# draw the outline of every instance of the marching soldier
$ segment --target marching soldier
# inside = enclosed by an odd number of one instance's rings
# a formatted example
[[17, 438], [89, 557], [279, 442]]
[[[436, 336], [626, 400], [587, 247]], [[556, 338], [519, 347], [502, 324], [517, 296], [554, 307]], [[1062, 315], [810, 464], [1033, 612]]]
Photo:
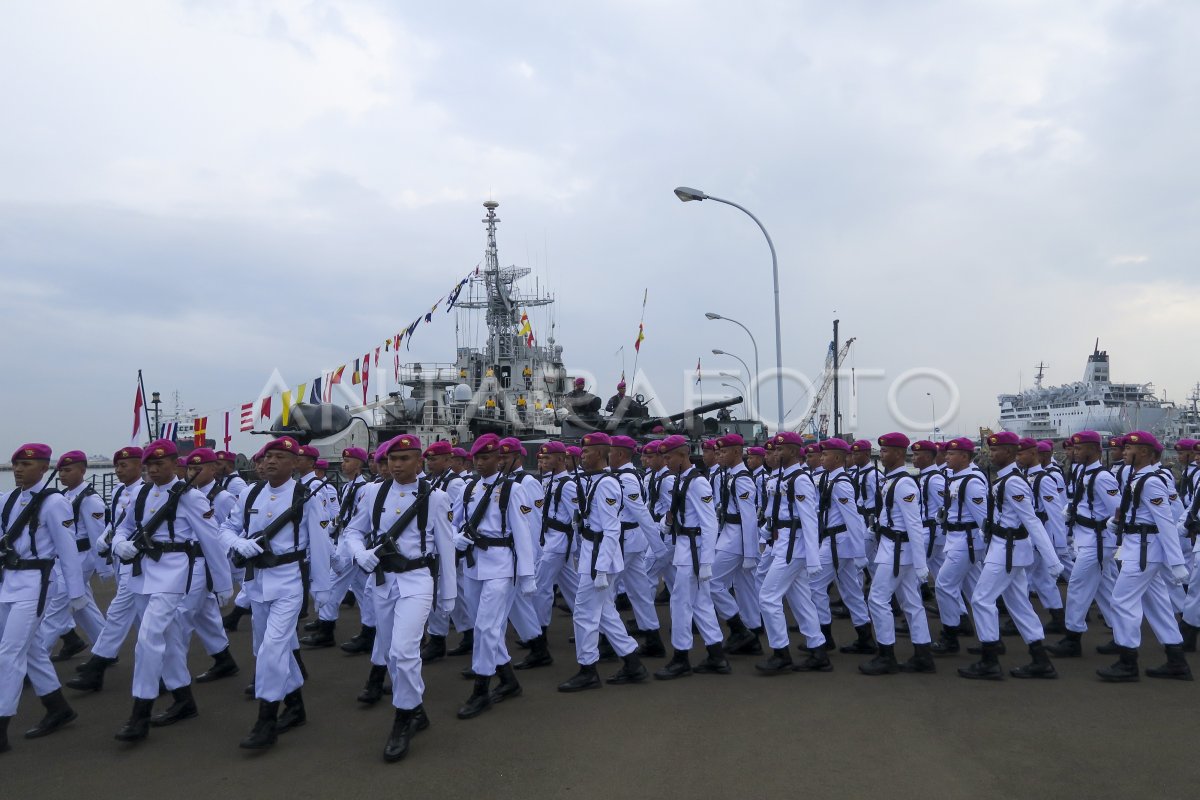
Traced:
[[220, 451], [217, 453], [220, 472], [218, 480], [221, 484], [222, 488], [236, 498], [246, 489], [247, 483], [236, 471], [236, 454], [230, 451]]
[[28, 739], [49, 735], [76, 718], [76, 714], [63, 697], [57, 675], [49, 660], [49, 650], [36, 642], [39, 625], [43, 617], [51, 572], [56, 568], [61, 571], [70, 611], [80, 610], [88, 604], [72, 528], [74, 524], [70, 503], [51, 486], [47, 473], [52, 450], [45, 444], [24, 444], [13, 453], [11, 460], [16, 487], [0, 499], [0, 556], [4, 580], [0, 584], [0, 753], [10, 750], [7, 726], [16, 713], [24, 679], [27, 677], [47, 712], [43, 719], [23, 735]]
[[945, 448], [947, 469], [942, 509], [940, 515], [945, 536], [942, 566], [936, 579], [935, 590], [942, 627], [939, 640], [930, 647], [935, 656], [959, 653], [958, 637], [967, 632], [963, 623], [968, 609], [962, 599], [973, 595], [984, 560], [984, 541], [982, 532], [987, 520], [987, 500], [989, 488], [985, 476], [973, 467], [974, 443], [965, 437], [951, 440]]
[[[466, 484], [462, 476], [454, 467], [454, 449], [449, 441], [434, 441], [424, 450], [425, 474], [429, 477], [433, 487], [446, 493], [450, 510], [454, 509], [460, 501]], [[422, 661], [434, 661], [446, 655], [445, 639], [449, 631], [450, 620], [455, 610], [462, 606], [463, 600], [456, 595], [456, 602], [450, 611], [445, 613], [436, 607], [431, 611], [428, 624], [428, 640], [421, 650]], [[441, 562], [440, 567], [450, 570], [456, 559], [452, 557]], [[455, 566], [456, 578], [458, 570]]]
[[1026, 570], [1033, 564], [1035, 550], [1046, 560], [1049, 574], [1054, 578], [1063, 571], [1055, 553], [1053, 544], [1033, 510], [1032, 489], [1017, 470], [1016, 459], [1020, 438], [1014, 433], [1002, 431], [988, 437], [991, 461], [998, 470], [992, 488], [988, 524], [990, 539], [982, 570], [971, 599], [982, 658], [979, 662], [958, 670], [960, 677], [972, 679], [1001, 680], [1003, 676], [998, 659], [1001, 652], [997, 598], [1003, 595], [1007, 609], [1029, 649], [1032, 663], [1009, 671], [1012, 676], [1020, 678], [1056, 678], [1057, 674], [1044, 646], [1042, 625], [1030, 602]]
[[[1190, 557], [1191, 568], [1186, 595], [1182, 611], [1180, 627], [1183, 638], [1183, 648], [1185, 652], [1196, 652], [1197, 634], [1200, 630], [1200, 555], [1196, 554], [1200, 547], [1197, 543], [1197, 535], [1200, 531], [1200, 476], [1193, 476], [1197, 478], [1192, 484], [1193, 490], [1191, 500], [1186, 506], [1178, 527], [1185, 558]], [[1200, 441], [1192, 440], [1191, 467], [1200, 470]]]
[[[512, 436], [500, 440], [501, 460], [501, 470], [507, 480], [522, 485], [529, 505], [539, 517], [544, 504], [544, 489], [539, 479], [524, 469], [523, 460], [528, 454], [521, 442]], [[523, 645], [527, 645], [541, 635], [542, 631], [533, 604], [533, 596], [519, 593], [514, 596], [509, 619]], [[540, 558], [540, 536], [535, 535], [536, 522], [530, 519], [529, 526], [534, 555], [534, 565]]]
[[1167, 664], [1146, 670], [1147, 677], [1193, 680], [1183, 651], [1181, 634], [1172, 610], [1167, 585], [1181, 585], [1189, 576], [1179, 542], [1171, 505], [1177, 500], [1173, 484], [1160, 472], [1157, 462], [1163, 448], [1154, 436], [1144, 431], [1136, 431], [1125, 436], [1126, 482], [1116, 517], [1108, 524], [1111, 531], [1120, 533], [1119, 555], [1121, 566], [1113, 588], [1111, 621], [1114, 641], [1120, 649], [1118, 662], [1097, 672], [1102, 679], [1112, 682], [1138, 681], [1138, 653], [1143, 615], [1166, 652]]
[[[1042, 523], [1055, 548], [1056, 554], [1064, 566], [1063, 577], [1069, 577], [1067, 570], [1069, 559], [1065, 521], [1065, 487], [1058, 481], [1062, 471], [1057, 469], [1057, 474], [1046, 469], [1040, 459], [1046, 445], [1029, 438], [1021, 438], [1016, 462], [1031, 487], [1035, 514]], [[1051, 578], [1046, 570], [1044, 560], [1035, 554], [1035, 562], [1028, 572], [1030, 586], [1050, 615], [1051, 621], [1043, 626], [1046, 633], [1065, 633], [1063, 601], [1055, 579]]]
[[880, 511], [880, 493], [881, 473], [871, 460], [872, 446], [868, 440], [860, 439], [853, 442], [851, 446], [853, 464], [855, 468], [853, 477], [858, 489], [858, 510], [864, 521], [868, 534], [865, 543], [869, 569], [873, 575], [875, 570], [874, 558], [879, 539], [875, 529], [878, 515]]
[[[305, 592], [299, 565], [307, 553], [312, 565], [312, 591], [318, 606], [330, 600], [330, 542], [326, 531], [329, 521], [324, 499], [317, 486], [306, 487], [292, 477], [300, 448], [294, 438], [283, 436], [265, 445], [262, 469], [265, 480], [243, 494], [220, 529], [221, 545], [246, 560], [248, 579], [246, 589], [252, 604], [256, 662], [254, 692], [259, 701], [258, 720], [239, 746], [246, 749], [265, 749], [275, 744], [277, 734], [305, 724], [306, 714], [301, 689], [305, 680], [295, 632]], [[282, 714], [278, 713], [281, 700], [285, 707]]]
[[406, 756], [412, 736], [429, 725], [422, 703], [424, 687], [421, 671], [421, 641], [425, 623], [435, 604], [446, 615], [453, 608], [456, 596], [455, 572], [449, 567], [453, 560], [451, 520], [454, 516], [447, 493], [426, 477], [418, 478], [421, 464], [421, 449], [418, 437], [405, 434], [388, 441], [385, 452], [392, 478], [366, 488], [345, 531], [345, 543], [356, 565], [366, 574], [373, 574], [375, 604], [379, 622], [376, 646], [386, 654], [387, 669], [391, 679], [395, 719], [383, 753], [385, 761], [395, 762]]
[[728, 434], [717, 439], [717, 459], [723, 473], [718, 487], [717, 506], [718, 528], [711, 586], [714, 606], [720, 618], [725, 619], [729, 627], [729, 637], [724, 644], [727, 654], [761, 655], [762, 647], [755, 629], [759, 628], [762, 618], [758, 597], [758, 586], [754, 576], [758, 566], [759, 552], [757, 518], [757, 493], [752, 475], [742, 460], [743, 438], [737, 434]]
[[134, 700], [130, 718], [114, 737], [129, 742], [145, 739], [150, 731], [152, 707], [161, 682], [172, 692], [173, 704], [153, 722], [166, 725], [197, 715], [177, 611], [191, 587], [195, 559], [202, 553], [208, 564], [219, 605], [224, 605], [232, 596], [228, 562], [217, 538], [217, 521], [206, 497], [179, 480], [174, 469], [178, 456], [174, 442], [161, 439], [151, 443], [142, 454], [149, 481], [143, 485], [113, 537], [113, 556], [132, 563], [130, 585], [142, 617], [135, 649], [132, 693]]

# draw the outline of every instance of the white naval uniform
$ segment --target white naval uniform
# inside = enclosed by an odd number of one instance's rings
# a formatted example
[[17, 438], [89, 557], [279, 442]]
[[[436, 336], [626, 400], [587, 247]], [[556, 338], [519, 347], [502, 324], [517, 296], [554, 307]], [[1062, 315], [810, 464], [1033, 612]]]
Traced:
[[[279, 701], [303, 685], [302, 672], [293, 654], [298, 648], [296, 627], [305, 591], [298, 560], [268, 568], [253, 567], [253, 579], [243, 584], [252, 607], [256, 662], [254, 683], [256, 699], [269, 702]], [[319, 492], [305, 501], [298, 526], [291, 522], [276, 533], [263, 549], [279, 556], [294, 558], [293, 553], [307, 554], [311, 563], [311, 591], [321, 600], [330, 587], [331, 544], [326, 531], [329, 524], [329, 514], [323, 493]], [[255, 539], [276, 517], [290, 509], [298, 482], [289, 478], [277, 487], [264, 482], [252, 502], [252, 489], [242, 494], [220, 529], [220, 539], [223, 550], [229, 550], [238, 538]]]
[[[716, 499], [720, 512], [711, 585], [714, 606], [720, 618], [727, 620], [737, 614], [748, 628], [757, 628], [761, 623], [761, 611], [758, 598], [758, 582], [755, 578], [759, 559], [759, 535], [757, 523], [757, 492], [751, 472], [741, 463], [724, 471]], [[730, 594], [731, 588], [736, 596]]]
[[942, 625], [948, 628], [957, 628], [968, 610], [964, 599], [972, 596], [983, 566], [985, 552], [982, 531], [987, 519], [987, 498], [989, 489], [985, 476], [971, 464], [959, 472], [948, 471], [944, 488], [942, 526], [946, 533], [943, 548], [943, 561], [935, 582], [935, 593]]
[[[1064, 577], [1070, 578], [1065, 569], [1070, 560], [1067, 542], [1065, 489], [1062, 485], [1058, 474], [1035, 463], [1024, 475], [1031, 488], [1035, 514], [1043, 524], [1060, 561], [1064, 566]], [[1044, 560], [1035, 554], [1035, 561], [1028, 571], [1028, 579], [1031, 588], [1036, 594], [1045, 609], [1063, 609], [1063, 600], [1057, 585], [1057, 580], [1049, 575]]]
[[[625, 569], [620, 542], [622, 532], [618, 512], [622, 504], [622, 484], [616, 476], [606, 471], [585, 474], [582, 479], [583, 494], [579, 500], [580, 518], [578, 571], [578, 585], [573, 614], [577, 660], [581, 666], [593, 665], [599, 661], [599, 636], [602, 631], [618, 655], [624, 657], [636, 651], [638, 645], [627, 632], [614, 604], [615, 579]], [[603, 588], [596, 586], [595, 579], [602, 573], [608, 578]]]
[[235, 498], [239, 497], [243, 491], [247, 488], [248, 484], [242, 477], [235, 472], [221, 479], [222, 488]]
[[[70, 611], [68, 594], [59, 569], [52, 573], [50, 589], [42, 622], [38, 632], [41, 645], [51, 650], [56, 640], [77, 625], [83, 630], [89, 642], [95, 642], [103, 631], [105, 617], [96, 604], [90, 583], [92, 576], [97, 573], [96, 546], [103, 537], [105, 529], [105, 504], [100, 496], [85, 482], [81, 482], [78, 486], [61, 492], [72, 508], [74, 537], [79, 555], [78, 559], [88, 601], [87, 607], [75, 612]], [[101, 561], [100, 566], [107, 566]]]
[[[195, 560], [190, 590], [179, 607], [178, 612], [180, 620], [179, 633], [182, 638], [184, 652], [186, 653], [193, 633], [198, 637], [206, 653], [212, 657], [227, 649], [229, 645], [227, 633], [223, 627], [220, 609], [215, 596], [208, 586], [210, 575], [205, 558], [201, 557]], [[227, 519], [237, 499], [224, 489], [218, 489], [215, 481], [203, 486], [193, 487], [208, 499], [213, 512], [213, 518], [218, 526]], [[222, 560], [228, 562], [228, 557], [223, 555]]]
[[[505, 640], [505, 632], [518, 582], [525, 577], [531, 585], [535, 574], [534, 544], [531, 526], [535, 524], [534, 507], [523, 486], [497, 474], [471, 481], [464, 491], [463, 501], [456, 510], [455, 524], [461, 531], [483, 502], [487, 503], [475, 531], [478, 536], [491, 540], [505, 540], [507, 544], [493, 544], [486, 547], [465, 546], [468, 557], [463, 573], [466, 585], [473, 588], [478, 599], [475, 612], [472, 669], [480, 678], [495, 675], [497, 666], [508, 664], [510, 659]], [[506, 485], [508, 495], [505, 512], [502, 516], [501, 501]]]
[[[51, 489], [42, 501], [36, 517], [12, 538], [11, 552], [17, 559], [42, 561], [44, 569], [4, 569], [0, 586], [0, 717], [13, 717], [16, 713], [24, 679], [27, 675], [36, 694], [41, 697], [60, 689], [58, 677], [49, 659], [49, 651], [35, 640], [44, 609], [40, 609], [48, 583], [50, 570], [59, 569], [69, 599], [85, 596], [84, 584], [74, 537], [71, 505], [61, 494]], [[0, 535], [6, 534], [36, 493], [47, 487], [45, 478], [29, 490], [14, 489], [0, 497], [0, 509], [8, 509], [0, 525]]]
[[665, 549], [657, 553], [649, 572], [652, 582], [656, 585], [660, 577], [669, 588], [674, 582], [674, 548], [672, 543], [668, 542], [664, 523], [670, 510], [676, 478], [675, 474], [665, 467], [661, 467], [648, 481], [647, 492], [647, 509], [656, 524], [657, 534]]
[[[820, 624], [826, 625], [832, 622], [828, 587], [836, 580], [840, 597], [849, 612], [852, 623], [856, 628], [871, 623], [863, 587], [863, 570], [861, 565], [865, 563], [865, 540], [870, 535], [856, 506], [856, 490], [852, 479], [841, 467], [822, 473], [818, 488], [818, 524], [820, 571], [810, 579]], [[834, 563], [833, 547], [836, 543], [838, 563]]]
[[539, 624], [544, 628], [550, 624], [553, 609], [554, 585], [558, 585], [565, 602], [573, 610], [578, 588], [578, 570], [570, 562], [574, 535], [574, 514], [577, 508], [577, 486], [582, 482], [573, 473], [565, 470], [550, 477], [543, 504], [540, 535], [541, 555], [535, 573], [537, 588], [533, 601]]
[[919, 472], [916, 479], [920, 489], [919, 499], [921, 519], [926, 532], [926, 563], [930, 573], [931, 583], [935, 583], [938, 572], [944, 560], [945, 534], [938, 523], [937, 515], [944, 502], [945, 474], [938, 465], [930, 465]]
[[624, 567], [620, 575], [622, 585], [630, 603], [638, 629], [643, 631], [658, 630], [659, 622], [654, 600], [657, 579], [650, 576], [655, 562], [668, 551], [643, 496], [641, 479], [634, 468], [626, 466], [611, 472], [619, 480], [622, 495], [619, 512], [621, 550]]
[[1168, 591], [1168, 584], [1177, 584], [1172, 575], [1173, 568], [1185, 566], [1173, 506], [1177, 499], [1173, 484], [1160, 473], [1158, 464], [1152, 464], [1130, 473], [1116, 517], [1121, 519], [1124, 529], [1118, 555], [1121, 565], [1113, 588], [1111, 621], [1114, 642], [1123, 647], [1137, 649], [1140, 645], [1143, 614], [1160, 644], [1177, 645], [1183, 640], [1175, 619]]
[[[136, 620], [140, 623], [140, 613], [135, 595], [130, 586], [132, 566], [113, 559], [112, 567], [116, 574], [117, 590], [106, 610], [105, 622], [102, 632], [92, 644], [92, 655], [106, 659], [115, 659], [123, 642]], [[114, 534], [123, 517], [132, 514], [133, 502], [144, 483], [140, 477], [129, 484], [119, 485], [114, 491], [110, 506], [111, 523], [104, 535]], [[111, 540], [105, 547], [106, 554], [111, 558]]]
[[1074, 564], [1068, 583], [1065, 610], [1065, 626], [1068, 631], [1082, 633], [1087, 630], [1087, 614], [1093, 601], [1097, 603], [1105, 620], [1112, 621], [1112, 592], [1118, 571], [1114, 557], [1116, 550], [1116, 537], [1108, 528], [1109, 521], [1118, 508], [1121, 491], [1114, 476], [1097, 461], [1075, 471], [1071, 489], [1071, 506], [1074, 510], [1074, 519], [1071, 530], [1075, 555]]
[[[142, 616], [135, 648], [132, 693], [135, 699], [152, 700], [158, 696], [160, 678], [170, 691], [190, 685], [191, 679], [177, 610], [189, 589], [194, 561], [186, 552], [164, 552], [157, 561], [147, 556], [139, 556], [140, 570], [136, 563], [128, 581]], [[201, 552], [208, 561], [214, 589], [218, 593], [231, 591], [231, 583], [226, 552], [217, 539], [217, 523], [214, 512], [205, 496], [193, 488], [185, 491], [179, 496], [173, 520], [165, 520], [149, 535], [155, 546], [190, 546], [197, 557]], [[126, 541], [136, 543], [135, 534], [168, 500], [179, 479], [173, 478], [166, 485], [146, 484], [132, 500], [129, 512], [114, 533], [113, 548]], [[139, 516], [137, 507], [139, 499], [145, 499]]]
[[693, 642], [692, 626], [694, 621], [706, 646], [722, 643], [723, 636], [717, 620], [707, 579], [700, 581], [701, 572], [710, 573], [714, 557], [717, 528], [712, 487], [707, 476], [692, 465], [676, 476], [671, 492], [671, 506], [662, 524], [672, 524], [674, 578], [670, 598], [672, 628], [671, 635], [672, 645], [677, 652], [685, 653], [691, 649]]
[[1013, 462], [998, 471], [991, 490], [993, 497], [991, 522], [992, 534], [981, 572], [971, 599], [971, 604], [979, 642], [998, 642], [1000, 638], [996, 599], [1003, 595], [1008, 612], [1026, 644], [1043, 640], [1044, 629], [1030, 602], [1026, 574], [1027, 568], [1033, 564], [1035, 551], [1045, 558], [1053, 573], [1059, 565], [1053, 544], [1033, 509], [1032, 490]]
[[[544, 504], [544, 488], [538, 478], [519, 468], [507, 476], [509, 480], [520, 484], [524, 490], [528, 504], [533, 510], [532, 515], [528, 522], [535, 566], [541, 555], [540, 538], [537, 519], [540, 515]], [[533, 596], [518, 592], [514, 596], [509, 618], [519, 638], [524, 642], [541, 635], [541, 625], [534, 605]]]
[[[375, 605], [372, 595], [367, 586], [365, 573], [355, 564], [342, 534], [356, 510], [358, 503], [365, 494], [368, 485], [364, 477], [360, 475], [341, 487], [333, 521], [327, 531], [331, 538], [331, 588], [329, 600], [318, 607], [318, 617], [321, 621], [334, 622], [338, 619], [341, 602], [348, 591], [352, 592], [357, 602], [361, 623], [365, 627], [375, 627]], [[335, 542], [332, 538], [335, 534], [339, 537]], [[335, 532], [340, 526], [341, 532]]]
[[[404, 560], [420, 561], [420, 566], [399, 571], [400, 563], [394, 556], [385, 556], [374, 574], [367, 577], [372, 585], [377, 625], [376, 647], [383, 652], [392, 684], [393, 705], [399, 709], [413, 709], [421, 704], [424, 690], [420, 652], [422, 634], [436, 595], [439, 603], [454, 602], [457, 590], [452, 539], [452, 511], [447, 493], [431, 486], [424, 530], [418, 513], [396, 537], [395, 549]], [[343, 539], [355, 570], [362, 571], [353, 560], [357, 553], [383, 545], [381, 538], [414, 503], [422, 488], [420, 483], [400, 484], [391, 479], [366, 486], [343, 533]], [[424, 563], [431, 557], [437, 572], [436, 585], [431, 563]], [[379, 526], [375, 525], [375, 510], [379, 508]]]
[[809, 649], [821, 648], [825, 642], [813, 596], [811, 577], [820, 571], [819, 527], [816, 514], [818, 502], [817, 490], [808, 474], [802, 471], [799, 464], [794, 464], [778, 472], [769, 484], [768, 517], [767, 524], [776, 535], [770, 566], [763, 580], [760, 592], [761, 613], [771, 649], [788, 648], [789, 640], [782, 602], [786, 598]]
[[[449, 633], [450, 623], [454, 619], [456, 630], [463, 631], [471, 627], [466, 611], [465, 601], [461, 578], [461, 562], [457, 561], [452, 553], [440, 564], [440, 568], [451, 571], [455, 574], [457, 591], [454, 609], [448, 613], [435, 606], [431, 609], [428, 624], [428, 631], [430, 635], [446, 637]], [[441, 475], [432, 478], [435, 486], [447, 494], [449, 510], [453, 511], [460, 503], [466, 484], [465, 478], [448, 467]]]
[[911, 642], [915, 645], [929, 644], [931, 640], [925, 609], [921, 599], [919, 573], [928, 570], [926, 558], [926, 529], [921, 518], [919, 498], [921, 488], [903, 466], [887, 473], [880, 488], [881, 503], [878, 524], [881, 535], [874, 560], [876, 567], [868, 596], [868, 603], [877, 642], [881, 645], [894, 645], [896, 639], [895, 622], [890, 601], [895, 596], [908, 622]]
[[881, 497], [880, 493], [882, 477], [880, 470], [872, 462], [855, 469], [854, 478], [858, 492], [858, 509], [868, 527], [868, 535], [865, 540], [865, 548], [868, 561], [868, 568], [873, 575], [875, 571], [874, 559], [879, 540], [872, 527], [880, 508]]

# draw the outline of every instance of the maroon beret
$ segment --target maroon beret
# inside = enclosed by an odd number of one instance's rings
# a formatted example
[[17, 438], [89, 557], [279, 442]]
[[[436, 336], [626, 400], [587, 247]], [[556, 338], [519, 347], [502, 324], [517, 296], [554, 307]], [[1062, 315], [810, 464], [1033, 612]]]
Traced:
[[424, 451], [423, 456], [427, 458], [431, 456], [452, 455], [453, 446], [449, 441], [443, 440], [439, 440], [431, 443]]
[[617, 447], [636, 451], [638, 448], [636, 441], [631, 437], [623, 435], [611, 436], [610, 443], [611, 447]]
[[474, 457], [482, 453], [491, 453], [500, 451], [500, 438], [495, 434], [487, 433], [477, 438], [473, 443], [470, 452], [471, 456]]
[[959, 437], [952, 440], [945, 445], [948, 452], [952, 451], [974, 453], [975, 446], [972, 440], [965, 437]]
[[216, 456], [219, 461], [227, 461], [231, 463], [236, 462], [236, 455], [231, 451], [217, 451]]
[[83, 451], [77, 450], [73, 450], [65, 453], [60, 456], [57, 462], [56, 467], [60, 469], [73, 464], [80, 463], [87, 464], [87, 456]]
[[363, 448], [355, 447], [343, 448], [342, 455], [343, 460], [350, 458], [356, 459], [364, 463], [366, 463], [369, 459], [367, 452]]
[[269, 442], [264, 446], [263, 451], [264, 455], [269, 452], [275, 450], [294, 455], [298, 454], [301, 448], [297, 441], [289, 436], [283, 436]]
[[297, 451], [298, 455], [316, 459], [320, 457], [320, 454], [317, 448], [310, 445], [304, 445], [299, 447]]
[[1133, 431], [1125, 437], [1127, 445], [1146, 445], [1151, 447], [1158, 453], [1163, 452], [1163, 447], [1156, 437], [1150, 433], [1145, 431]]
[[601, 432], [591, 432], [583, 436], [580, 443], [582, 447], [598, 445], [607, 446], [611, 446], [611, 439], [608, 434]]
[[328, 460], [324, 459], [316, 459], [314, 466], [315, 469], [327, 470], [329, 466]]
[[413, 434], [402, 434], [389, 440], [382, 445], [380, 449], [385, 457], [393, 452], [410, 451], [421, 451], [421, 445], [419, 437]]
[[702, 450], [709, 451], [715, 451], [717, 448], [717, 439], [707, 439], [702, 441], [701, 446]]
[[112, 460], [114, 463], [117, 461], [130, 458], [135, 458], [141, 460], [143, 452], [141, 447], [130, 447], [122, 448], [114, 453]]
[[581, 448], [577, 446], [568, 446], [566, 449], [568, 455], [573, 458], [577, 459], [581, 456], [582, 452]]
[[831, 450], [848, 453], [850, 452], [850, 445], [843, 439], [834, 437], [825, 440], [820, 443], [820, 449], [823, 451]]
[[1195, 439], [1187, 438], [1181, 438], [1175, 442], [1174, 449], [1178, 452], [1189, 452], [1195, 449], [1196, 441]]
[[907, 449], [910, 443], [909, 439], [905, 434], [898, 432], [891, 432], [880, 436], [877, 441], [880, 447], [894, 447]]
[[688, 441], [683, 435], [671, 435], [660, 441], [659, 448], [659, 453], [666, 453], [682, 447], [688, 447]]
[[549, 455], [566, 454], [567, 450], [566, 446], [560, 441], [549, 441], [542, 445], [539, 450], [539, 455]]
[[795, 445], [802, 448], [804, 447], [804, 442], [800, 434], [792, 431], [783, 431], [775, 435], [772, 440], [777, 446], [786, 444]]
[[872, 450], [872, 445], [868, 440], [862, 439], [854, 441], [851, 445], [852, 452], [865, 452], [870, 453]]
[[744, 446], [744, 439], [741, 435], [734, 433], [729, 433], [715, 439], [717, 448], [730, 447], [740, 447]]
[[19, 460], [42, 460], [49, 461], [52, 454], [52, 450], [49, 445], [38, 443], [29, 443], [21, 446], [12, 454], [12, 461], [15, 462]]
[[1037, 441], [1030, 437], [1020, 437], [1018, 444], [1018, 449], [1020, 450], [1037, 449]]
[[1098, 432], [1089, 430], [1076, 432], [1069, 440], [1074, 444], [1102, 444], [1102, 438]]
[[1020, 437], [1015, 433], [1007, 431], [1002, 431], [994, 433], [988, 437], [988, 444], [994, 446], [1005, 445], [1018, 446], [1020, 442]]
[[937, 445], [933, 442], [928, 440], [919, 440], [911, 444], [911, 448], [913, 452], [927, 452], [931, 451], [936, 452], [938, 449]]
[[451, 452], [453, 456], [465, 459], [469, 459], [470, 455], [467, 450], [461, 447], [453, 447]]
[[186, 463], [190, 466], [214, 463], [218, 462], [217, 453], [209, 448], [196, 448], [189, 453], [186, 458]]
[[756, 456], [761, 457], [765, 456], [766, 452], [765, 447], [755, 446], [750, 447], [746, 448], [746, 454], [752, 456]]
[[585, 382], [584, 378], [580, 377], [574, 378], [574, 386], [584, 386]]
[[656, 440], [647, 443], [642, 447], [641, 451], [643, 455], [649, 455], [659, 454], [661, 442]]
[[1121, 436], [1110, 436], [1108, 442], [1109, 448], [1121, 448], [1125, 446], [1126, 442], [1125, 437]]
[[251, 457], [251, 461], [256, 464], [262, 461], [265, 455], [265, 445]]
[[815, 443], [810, 443], [804, 446], [804, 451], [806, 455], [812, 454], [820, 452], [819, 444]]
[[143, 450], [143, 463], [152, 460], [160, 458], [175, 458], [178, 454], [178, 449], [174, 441], [164, 439], [160, 439], [152, 442]]
[[1046, 440], [1039, 440], [1036, 445], [1038, 453], [1052, 453], [1054, 449], [1053, 442]]
[[386, 449], [387, 441], [386, 441], [378, 445], [373, 454], [373, 459], [377, 464], [386, 460]]

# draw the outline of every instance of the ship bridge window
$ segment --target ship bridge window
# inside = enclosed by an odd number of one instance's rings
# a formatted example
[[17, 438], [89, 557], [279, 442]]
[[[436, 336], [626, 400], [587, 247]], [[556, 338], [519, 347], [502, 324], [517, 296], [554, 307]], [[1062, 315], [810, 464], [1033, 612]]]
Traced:
[[1086, 405], [1092, 406], [1093, 405], [1100, 405], [1100, 401], [1098, 400], [1086, 400]]

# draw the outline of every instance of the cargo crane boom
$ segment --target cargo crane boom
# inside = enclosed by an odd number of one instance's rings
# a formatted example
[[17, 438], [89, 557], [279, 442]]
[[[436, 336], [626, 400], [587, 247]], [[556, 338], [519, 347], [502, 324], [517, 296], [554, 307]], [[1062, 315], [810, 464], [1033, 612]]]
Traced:
[[[821, 403], [832, 386], [834, 379], [834, 355], [831, 347], [826, 359], [824, 372], [821, 384], [814, 395], [808, 411], [797, 427], [796, 431], [801, 432], [812, 428], [813, 422], [820, 410]], [[838, 352], [837, 357], [838, 363], [843, 363], [850, 348], [857, 338], [851, 336], [844, 344]], [[821, 431], [814, 432], [825, 433], [828, 427], [828, 417], [822, 420]]]

